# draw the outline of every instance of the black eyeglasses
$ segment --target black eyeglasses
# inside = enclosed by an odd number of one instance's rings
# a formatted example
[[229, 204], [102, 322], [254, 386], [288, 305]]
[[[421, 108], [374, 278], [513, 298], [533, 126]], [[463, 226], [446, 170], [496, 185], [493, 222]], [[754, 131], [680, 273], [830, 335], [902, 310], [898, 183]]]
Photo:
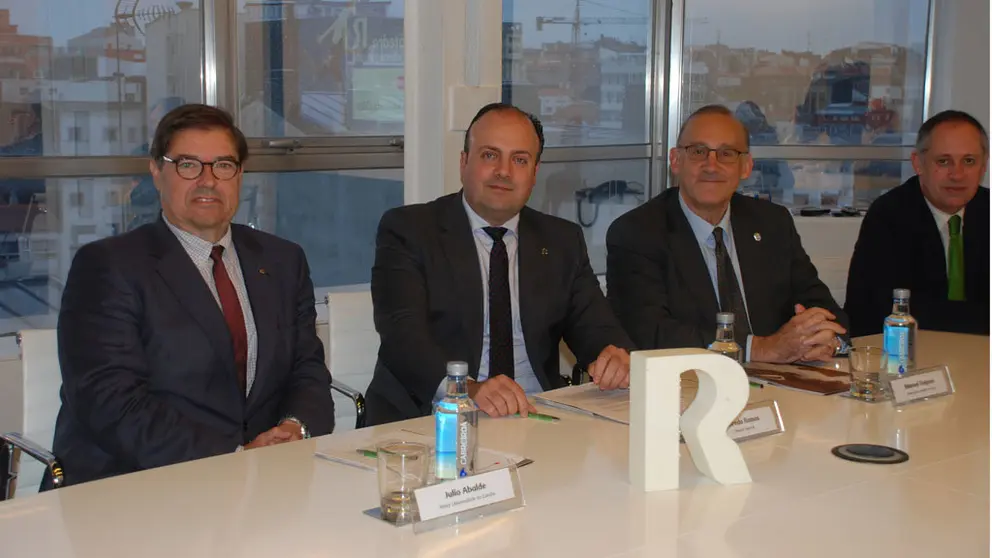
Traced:
[[219, 180], [228, 180], [234, 178], [240, 170], [241, 166], [239, 162], [224, 159], [210, 163], [201, 161], [191, 157], [181, 157], [175, 160], [163, 155], [162, 160], [174, 164], [177, 174], [181, 177], [188, 180], [193, 180], [199, 178], [203, 172], [205, 166], [210, 166], [213, 176]]
[[685, 152], [689, 160], [696, 161], [704, 161], [708, 159], [711, 152], [715, 152], [717, 161], [723, 164], [729, 164], [736, 163], [739, 159], [741, 155], [749, 153], [746, 151], [740, 151], [734, 148], [724, 147], [714, 149], [702, 144], [695, 144], [691, 145], [678, 147]]

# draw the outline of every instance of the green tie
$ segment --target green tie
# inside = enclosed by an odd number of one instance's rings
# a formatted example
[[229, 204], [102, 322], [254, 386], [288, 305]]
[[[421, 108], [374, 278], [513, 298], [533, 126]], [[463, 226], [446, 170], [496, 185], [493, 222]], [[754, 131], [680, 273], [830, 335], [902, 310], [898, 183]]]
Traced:
[[961, 224], [962, 218], [958, 215], [954, 215], [950, 219], [948, 224], [950, 233], [948, 253], [948, 266], [947, 270], [948, 284], [948, 299], [954, 301], [965, 301], [964, 260], [963, 239], [961, 233]]

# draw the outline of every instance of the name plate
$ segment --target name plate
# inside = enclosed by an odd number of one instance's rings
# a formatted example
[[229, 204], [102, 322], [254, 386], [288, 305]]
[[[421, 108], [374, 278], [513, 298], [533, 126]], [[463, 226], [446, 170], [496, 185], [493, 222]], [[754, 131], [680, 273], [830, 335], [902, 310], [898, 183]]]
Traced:
[[513, 499], [516, 495], [510, 469], [503, 468], [493, 471], [418, 489], [414, 492], [421, 522], [428, 522], [441, 517], [456, 514]]
[[901, 406], [921, 401], [949, 395], [954, 393], [954, 387], [947, 365], [933, 367], [916, 370], [900, 378], [891, 380], [890, 385], [893, 406]]
[[737, 442], [741, 442], [768, 435], [784, 432], [784, 427], [777, 401], [771, 401], [761, 402], [745, 408], [731, 424], [727, 431], [729, 436]]

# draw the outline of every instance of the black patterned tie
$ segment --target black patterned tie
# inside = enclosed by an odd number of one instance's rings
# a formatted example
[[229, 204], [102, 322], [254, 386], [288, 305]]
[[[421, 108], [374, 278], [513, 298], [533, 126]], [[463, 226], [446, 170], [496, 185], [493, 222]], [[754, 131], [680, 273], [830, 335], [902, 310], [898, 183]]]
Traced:
[[723, 229], [717, 226], [713, 231], [715, 242], [715, 249], [717, 273], [717, 283], [720, 300], [720, 307], [722, 312], [734, 312], [734, 329], [735, 341], [744, 348], [747, 335], [751, 333], [747, 313], [743, 301], [743, 297], [736, 276], [732, 260], [723, 241]]
[[511, 303], [509, 281], [509, 263], [507, 249], [503, 239], [508, 230], [503, 227], [484, 227], [485, 232], [494, 240], [490, 255], [488, 288], [489, 318], [489, 378], [502, 374], [514, 379], [514, 368]]

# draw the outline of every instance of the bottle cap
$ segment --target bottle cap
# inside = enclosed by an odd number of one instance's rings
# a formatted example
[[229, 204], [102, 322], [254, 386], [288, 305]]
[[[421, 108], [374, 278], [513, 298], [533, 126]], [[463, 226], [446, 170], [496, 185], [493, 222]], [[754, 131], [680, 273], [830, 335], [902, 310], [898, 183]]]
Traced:
[[898, 288], [893, 290], [893, 298], [900, 299], [910, 299], [910, 290], [903, 288]]
[[716, 322], [719, 325], [730, 325], [734, 324], [735, 317], [734, 313], [726, 312], [717, 313]]
[[447, 363], [447, 375], [450, 376], [462, 377], [468, 375], [468, 364], [463, 361], [452, 361]]

